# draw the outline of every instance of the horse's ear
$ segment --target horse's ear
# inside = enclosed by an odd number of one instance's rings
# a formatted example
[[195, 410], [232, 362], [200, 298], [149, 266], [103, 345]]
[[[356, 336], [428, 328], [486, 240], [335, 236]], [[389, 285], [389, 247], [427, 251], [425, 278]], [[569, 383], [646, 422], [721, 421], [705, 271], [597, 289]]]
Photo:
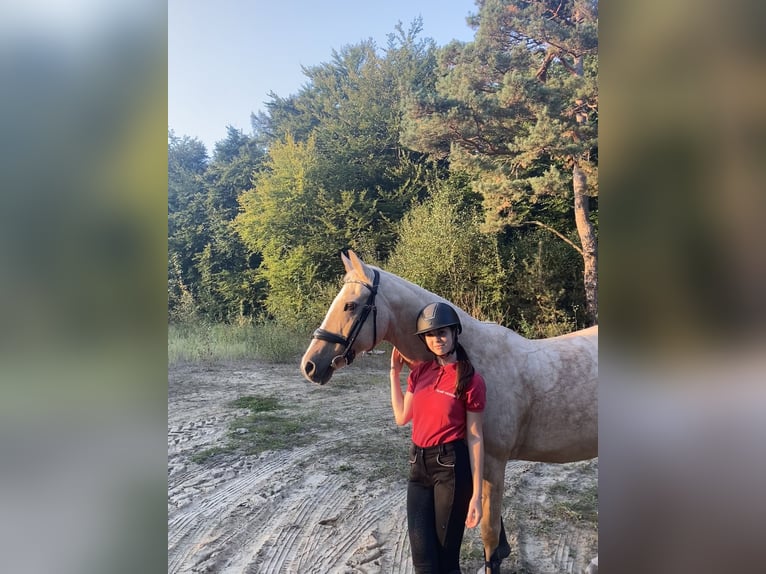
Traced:
[[349, 258], [342, 252], [340, 254], [346, 272], [350, 273], [352, 270], [352, 264]]
[[[360, 258], [351, 250], [349, 248], [348, 252], [348, 256], [352, 269], [361, 277], [367, 277], [364, 264]], [[352, 270], [347, 267], [347, 272]]]

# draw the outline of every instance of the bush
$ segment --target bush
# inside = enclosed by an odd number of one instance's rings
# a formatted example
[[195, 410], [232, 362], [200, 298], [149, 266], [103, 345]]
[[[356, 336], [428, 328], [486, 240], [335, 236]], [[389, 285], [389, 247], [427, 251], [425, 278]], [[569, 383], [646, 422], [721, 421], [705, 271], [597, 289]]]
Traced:
[[496, 238], [481, 232], [482, 213], [465, 190], [448, 182], [438, 186], [424, 202], [412, 208], [399, 224], [399, 240], [387, 263], [389, 270], [450, 301], [473, 316], [485, 320], [503, 321], [501, 303], [506, 280], [506, 273], [499, 261]]

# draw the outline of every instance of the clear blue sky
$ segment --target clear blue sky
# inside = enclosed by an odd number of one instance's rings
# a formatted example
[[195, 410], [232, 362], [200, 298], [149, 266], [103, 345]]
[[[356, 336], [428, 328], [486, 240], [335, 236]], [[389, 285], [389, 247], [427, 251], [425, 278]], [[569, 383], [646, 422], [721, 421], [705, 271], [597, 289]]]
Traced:
[[401, 21], [406, 29], [418, 15], [423, 19], [422, 37], [432, 37], [440, 47], [452, 40], [471, 41], [474, 33], [466, 24], [466, 16], [478, 11], [473, 0], [384, 0], [373, 2], [361, 0], [248, 0], [168, 0], [168, 125], [179, 136], [186, 135], [200, 139], [211, 153], [215, 143], [225, 137], [227, 124], [251, 134], [250, 113], [262, 110], [270, 90], [282, 97], [297, 93], [307, 79], [301, 72], [301, 66], [310, 66], [330, 61], [333, 50], [371, 38], [381, 47], [385, 47], [387, 34], [394, 32], [397, 22]]

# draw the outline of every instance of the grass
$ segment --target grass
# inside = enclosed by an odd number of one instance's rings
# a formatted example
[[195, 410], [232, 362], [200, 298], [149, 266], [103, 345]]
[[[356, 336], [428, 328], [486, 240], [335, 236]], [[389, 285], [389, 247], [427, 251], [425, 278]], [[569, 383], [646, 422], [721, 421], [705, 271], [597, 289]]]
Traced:
[[193, 462], [201, 464], [210, 459], [218, 455], [224, 454], [230, 452], [230, 449], [223, 447], [219, 446], [215, 446], [193, 454], [190, 458]]
[[[280, 396], [269, 394], [244, 395], [228, 403], [228, 407], [247, 411], [233, 419], [228, 428], [226, 444], [200, 452], [195, 457], [196, 462], [203, 463], [210, 458], [227, 454], [258, 454], [266, 450], [277, 451], [310, 444], [326, 436], [328, 431], [344, 431], [349, 437], [341, 442], [329, 444], [326, 451], [329, 455], [353, 453], [353, 462], [344, 462], [338, 470], [346, 475], [375, 480], [384, 477], [406, 478], [406, 454], [409, 443], [409, 429], [402, 428], [373, 439], [364, 431], [379, 418], [378, 412], [366, 411], [353, 419], [345, 417], [338, 420], [335, 413], [311, 406], [309, 396], [285, 403]], [[387, 375], [388, 355], [360, 355], [354, 365], [362, 369], [344, 369], [331, 383], [331, 392], [341, 401], [357, 401], [360, 390], [367, 386], [379, 384]]]
[[267, 450], [279, 450], [307, 444], [313, 437], [315, 432], [322, 426], [316, 415], [288, 413], [277, 397], [269, 396], [243, 396], [231, 402], [230, 406], [238, 408], [246, 408], [250, 411], [244, 416], [236, 418], [229, 426], [230, 447], [248, 454], [258, 454]]
[[299, 415], [289, 412], [275, 396], [254, 396], [250, 395], [241, 397], [229, 403], [229, 407], [249, 410], [246, 414], [236, 418], [229, 424], [228, 441], [226, 445], [209, 448], [193, 455], [190, 460], [202, 464], [217, 456], [233, 453], [252, 455], [269, 450], [280, 450], [308, 444], [314, 437], [314, 433], [323, 426], [316, 413]]
[[285, 363], [294, 362], [305, 350], [310, 339], [310, 333], [299, 333], [272, 323], [215, 324], [202, 322], [190, 322], [186, 323], [170, 323], [168, 329], [168, 364], [183, 362], [210, 362], [243, 359], [248, 359], [274, 363]]
[[248, 455], [257, 454], [269, 450], [280, 450], [307, 444], [309, 437], [307, 433], [310, 428], [305, 417], [295, 418], [273, 413], [262, 413], [258, 414], [252, 414], [242, 419], [238, 419], [231, 424], [229, 436], [234, 446]]
[[261, 397], [253, 396], [243, 396], [229, 403], [230, 406], [237, 408], [244, 408], [248, 409], [254, 413], [278, 410], [281, 406], [279, 404], [279, 399], [272, 396]]
[[466, 530], [461, 548], [460, 556], [461, 562], [476, 562], [483, 563], [485, 557], [483, 543], [476, 533], [471, 537], [471, 531]]
[[536, 505], [529, 513], [529, 518], [535, 521], [535, 532], [549, 534], [560, 529], [565, 524], [598, 528], [598, 486], [593, 482], [579, 489], [563, 481], [549, 486], [547, 490], [548, 500], [544, 505]]
[[598, 523], [598, 498], [597, 485], [591, 485], [579, 491], [575, 491], [568, 488], [561, 484], [556, 484], [551, 487], [549, 493], [557, 498], [557, 494], [565, 498], [565, 500], [557, 500], [552, 506], [550, 511], [553, 517], [566, 521], [573, 522], [581, 522], [590, 523], [597, 527]]
[[[544, 488], [538, 501], [525, 501], [519, 496], [515, 496], [512, 491], [507, 491], [503, 499], [503, 508], [510, 512], [512, 519], [524, 524], [537, 535], [551, 536], [573, 526], [579, 529], [594, 530], [598, 529], [598, 485], [594, 473], [593, 462], [576, 466]], [[528, 484], [523, 480], [514, 488], [523, 490], [535, 487], [533, 482]], [[539, 467], [534, 469], [533, 473], [539, 472]]]

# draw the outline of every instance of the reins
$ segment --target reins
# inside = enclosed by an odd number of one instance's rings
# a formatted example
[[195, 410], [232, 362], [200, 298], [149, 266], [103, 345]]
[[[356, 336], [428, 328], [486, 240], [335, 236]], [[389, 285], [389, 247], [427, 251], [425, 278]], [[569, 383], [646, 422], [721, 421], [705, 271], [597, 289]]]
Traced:
[[360, 314], [356, 318], [352, 326], [348, 337], [332, 333], [320, 328], [316, 329], [312, 335], [313, 338], [345, 346], [343, 352], [332, 360], [332, 366], [335, 367], [336, 360], [341, 359], [345, 361], [346, 365], [350, 365], [353, 361], [355, 357], [355, 352], [352, 348], [363, 325], [372, 310], [373, 316], [373, 346], [377, 339], [377, 309], [375, 305], [375, 299], [379, 283], [379, 272], [375, 269], [373, 269], [374, 276], [372, 285], [362, 281], [352, 281], [359, 283], [367, 288], [370, 292], [367, 300]]

